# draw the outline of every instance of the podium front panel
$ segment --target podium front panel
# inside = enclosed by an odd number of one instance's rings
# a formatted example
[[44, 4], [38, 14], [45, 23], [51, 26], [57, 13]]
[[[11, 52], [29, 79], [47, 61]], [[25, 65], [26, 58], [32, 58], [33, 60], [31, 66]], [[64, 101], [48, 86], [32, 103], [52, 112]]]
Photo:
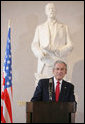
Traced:
[[32, 123], [70, 123], [72, 119], [71, 117], [71, 113], [74, 113], [74, 108], [75, 104], [73, 103], [67, 103], [63, 102], [65, 103], [57, 102], [59, 103], [53, 102], [31, 102], [27, 104], [27, 115], [28, 113], [27, 119], [28, 117], [27, 122]]

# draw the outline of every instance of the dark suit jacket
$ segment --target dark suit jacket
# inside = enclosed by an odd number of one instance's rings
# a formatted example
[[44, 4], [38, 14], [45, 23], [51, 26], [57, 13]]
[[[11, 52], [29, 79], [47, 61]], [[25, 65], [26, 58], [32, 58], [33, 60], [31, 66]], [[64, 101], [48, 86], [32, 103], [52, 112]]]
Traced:
[[[40, 81], [39, 79], [38, 86], [37, 85], [36, 89], [33, 96], [31, 100], [32, 102], [37, 101], [49, 101], [49, 93], [48, 89], [49, 85], [49, 79], [41, 79]], [[62, 82], [62, 84], [61, 89], [59, 97], [59, 101], [62, 102], [74, 102], [75, 101], [74, 90], [74, 85], [70, 83], [65, 81], [64, 79]], [[53, 90], [52, 97], [52, 101], [55, 101], [55, 96], [54, 85], [54, 81], [52, 76], [53, 84]]]

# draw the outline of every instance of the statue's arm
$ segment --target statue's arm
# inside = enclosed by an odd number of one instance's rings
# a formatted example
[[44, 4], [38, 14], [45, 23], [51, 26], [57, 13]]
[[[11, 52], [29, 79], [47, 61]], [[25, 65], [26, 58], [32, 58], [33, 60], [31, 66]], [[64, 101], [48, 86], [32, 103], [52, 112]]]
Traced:
[[31, 48], [34, 54], [37, 58], [41, 58], [44, 57], [44, 54], [40, 48], [39, 33], [39, 27], [37, 27], [35, 33], [34, 38], [32, 43]]
[[68, 54], [68, 52], [70, 52], [73, 48], [72, 42], [70, 38], [68, 27], [67, 25], [65, 26], [66, 32], [66, 43], [60, 50], [60, 55], [62, 56]]

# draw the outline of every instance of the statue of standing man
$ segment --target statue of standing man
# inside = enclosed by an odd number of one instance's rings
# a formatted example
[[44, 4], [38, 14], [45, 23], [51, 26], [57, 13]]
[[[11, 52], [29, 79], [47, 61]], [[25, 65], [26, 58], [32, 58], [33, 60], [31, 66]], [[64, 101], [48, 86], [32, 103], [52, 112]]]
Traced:
[[32, 45], [31, 47], [34, 54], [38, 59], [37, 73], [35, 73], [36, 81], [37, 81], [41, 78], [48, 78], [53, 75], [52, 71], [53, 65], [56, 60], [61, 60], [65, 61], [68, 54], [72, 49], [72, 44], [70, 39], [68, 30], [68, 26], [64, 24], [58, 22], [56, 18], [56, 9], [53, 3], [48, 3], [45, 8], [45, 12], [47, 16], [47, 21], [44, 23], [38, 26], [37, 26], [33, 42], [32, 41]]

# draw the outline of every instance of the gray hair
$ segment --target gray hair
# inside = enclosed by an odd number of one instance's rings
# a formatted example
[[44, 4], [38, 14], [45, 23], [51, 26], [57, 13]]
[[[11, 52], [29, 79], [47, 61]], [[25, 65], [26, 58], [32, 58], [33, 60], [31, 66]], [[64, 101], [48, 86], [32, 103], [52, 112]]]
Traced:
[[53, 69], [54, 69], [56, 64], [59, 63], [63, 63], [65, 66], [67, 71], [67, 65], [64, 61], [60, 60], [57, 60], [54, 64]]

